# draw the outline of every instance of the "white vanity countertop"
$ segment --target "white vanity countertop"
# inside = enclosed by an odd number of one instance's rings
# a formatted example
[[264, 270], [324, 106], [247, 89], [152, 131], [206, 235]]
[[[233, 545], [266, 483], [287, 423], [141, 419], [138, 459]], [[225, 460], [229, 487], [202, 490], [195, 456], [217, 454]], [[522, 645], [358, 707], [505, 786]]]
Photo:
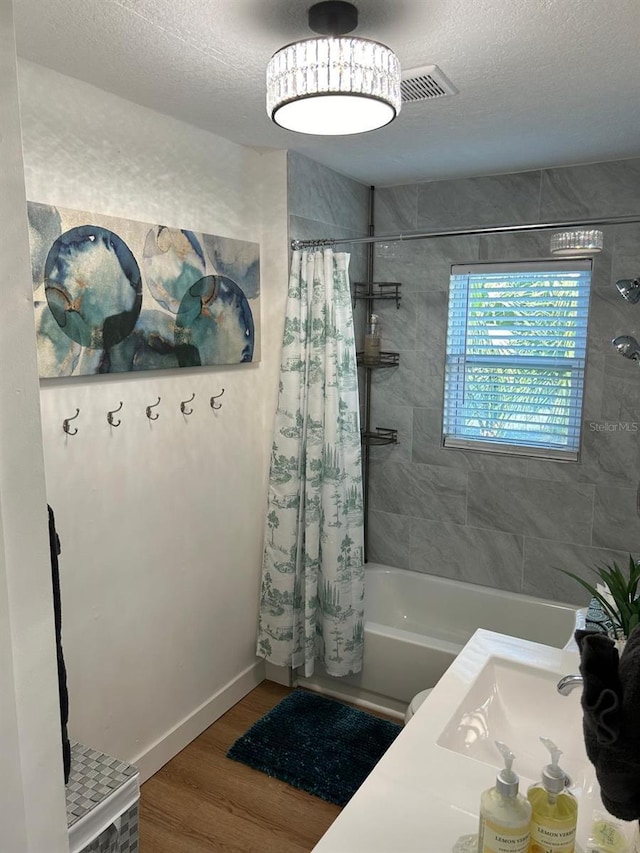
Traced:
[[[584, 846], [591, 823], [593, 809], [601, 806], [593, 769], [586, 758], [581, 733], [580, 688], [565, 698], [555, 694], [555, 682], [564, 675], [578, 672], [578, 654], [479, 629], [315, 848], [313, 853], [450, 853], [459, 836], [477, 833], [480, 794], [495, 783], [495, 775], [501, 764], [497, 749], [493, 760], [493, 740], [504, 739], [516, 754], [514, 769], [519, 773], [521, 793], [535, 780], [518, 769], [518, 747], [497, 729], [509, 727], [510, 707], [501, 707], [511, 702], [497, 685], [489, 702], [464, 717], [471, 725], [450, 724], [451, 718], [460, 719], [460, 708], [468, 709], [468, 695], [491, 657], [517, 673], [515, 704], [521, 705], [510, 717], [516, 728], [507, 732], [517, 740], [518, 720], [528, 716], [534, 728], [545, 713], [540, 709], [552, 707], [556, 731], [538, 733], [555, 737], [561, 749], [564, 728], [573, 740], [573, 756], [568, 753], [560, 763], [578, 785], [580, 799], [578, 841]], [[446, 730], [464, 746], [465, 737], [477, 745], [484, 739], [483, 748], [489, 760], [481, 760], [437, 744]], [[544, 748], [528, 732], [525, 739], [535, 741], [521, 763], [532, 769], [539, 757], [539, 769], [549, 762]], [[541, 674], [547, 681], [526, 696], [528, 672]], [[483, 708], [493, 702], [492, 717], [483, 718]], [[485, 731], [488, 719], [493, 730]]]

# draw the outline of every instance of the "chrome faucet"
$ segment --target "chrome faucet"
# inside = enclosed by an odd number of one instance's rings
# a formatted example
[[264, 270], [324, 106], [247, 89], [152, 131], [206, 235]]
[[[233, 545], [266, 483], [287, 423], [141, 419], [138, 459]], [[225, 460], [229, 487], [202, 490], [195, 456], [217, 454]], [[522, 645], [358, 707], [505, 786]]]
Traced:
[[583, 685], [583, 679], [581, 675], [570, 674], [563, 677], [557, 684], [557, 690], [561, 695], [566, 696], [570, 694], [574, 689]]

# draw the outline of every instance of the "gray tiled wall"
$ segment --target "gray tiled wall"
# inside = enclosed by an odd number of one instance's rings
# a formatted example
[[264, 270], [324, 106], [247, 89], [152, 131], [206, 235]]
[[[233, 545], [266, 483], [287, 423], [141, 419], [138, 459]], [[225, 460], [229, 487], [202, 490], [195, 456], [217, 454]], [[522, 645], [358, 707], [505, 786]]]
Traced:
[[[288, 152], [288, 183], [289, 239], [318, 239], [360, 237], [368, 235], [369, 187], [338, 173], [296, 152]], [[336, 248], [351, 252], [350, 270], [350, 281], [362, 281], [366, 279], [366, 249], [362, 246], [345, 246]]]
[[[636, 509], [636, 491], [640, 473], [640, 369], [611, 350], [610, 339], [623, 332], [640, 338], [640, 307], [626, 303], [615, 290], [615, 279], [640, 276], [640, 225], [614, 225], [605, 227], [605, 250], [595, 258], [591, 300], [582, 451], [579, 463], [563, 463], [441, 448], [442, 393], [449, 265], [476, 260], [511, 260], [549, 257], [549, 232], [440, 238], [375, 245], [375, 279], [402, 281], [401, 310], [386, 302], [375, 306], [382, 319], [383, 349], [400, 351], [400, 367], [375, 373], [372, 399], [373, 425], [399, 428], [399, 446], [372, 448], [369, 530], [370, 560], [557, 600], [584, 603], [585, 595], [577, 584], [556, 570], [561, 566], [589, 578], [591, 566], [607, 560], [627, 561], [629, 551], [640, 557], [640, 521]], [[540, 171], [391, 187], [375, 190], [376, 234], [389, 234], [410, 230], [440, 230], [640, 214], [640, 159]], [[348, 192], [346, 205], [354, 205], [354, 195]], [[344, 216], [334, 222], [347, 228]], [[307, 167], [296, 158], [295, 168]]]

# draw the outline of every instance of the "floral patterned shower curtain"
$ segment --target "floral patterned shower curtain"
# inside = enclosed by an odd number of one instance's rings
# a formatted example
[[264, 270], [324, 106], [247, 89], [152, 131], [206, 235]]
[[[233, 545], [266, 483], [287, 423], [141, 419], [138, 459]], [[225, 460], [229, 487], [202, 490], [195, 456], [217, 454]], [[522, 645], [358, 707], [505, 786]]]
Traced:
[[276, 665], [304, 666], [305, 677], [312, 675], [316, 658], [322, 660], [329, 674], [339, 676], [360, 671], [363, 651], [364, 581], [363, 511], [359, 407], [352, 307], [348, 273], [349, 254], [325, 250], [293, 252], [284, 331], [279, 396], [271, 459], [258, 636], [258, 654]]

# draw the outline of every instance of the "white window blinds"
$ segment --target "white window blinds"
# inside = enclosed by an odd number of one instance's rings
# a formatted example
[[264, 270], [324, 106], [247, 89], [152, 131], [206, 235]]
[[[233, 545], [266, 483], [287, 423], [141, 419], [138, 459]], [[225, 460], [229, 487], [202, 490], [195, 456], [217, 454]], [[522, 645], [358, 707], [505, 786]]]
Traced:
[[443, 429], [444, 445], [574, 460], [578, 458], [584, 380], [591, 267], [591, 259], [519, 263], [456, 265], [451, 270], [446, 357]]

